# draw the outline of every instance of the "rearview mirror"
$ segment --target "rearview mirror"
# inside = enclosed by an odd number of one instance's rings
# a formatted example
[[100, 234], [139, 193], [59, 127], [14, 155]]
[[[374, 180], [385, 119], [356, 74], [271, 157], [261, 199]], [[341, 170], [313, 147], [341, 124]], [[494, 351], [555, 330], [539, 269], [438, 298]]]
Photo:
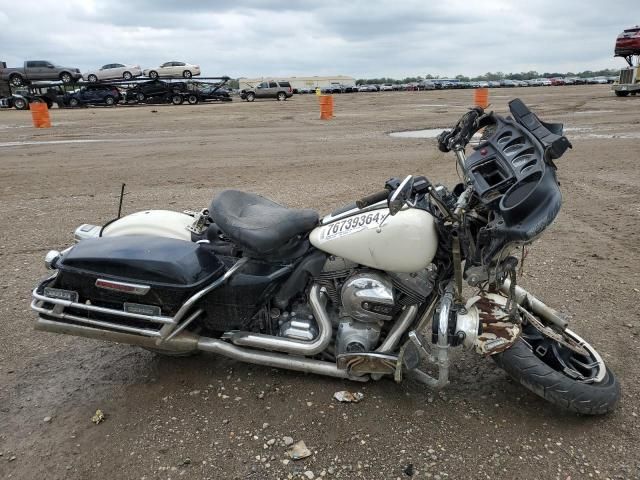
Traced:
[[410, 198], [413, 187], [413, 175], [408, 175], [393, 193], [389, 200], [389, 209], [392, 216], [396, 215], [403, 207]]

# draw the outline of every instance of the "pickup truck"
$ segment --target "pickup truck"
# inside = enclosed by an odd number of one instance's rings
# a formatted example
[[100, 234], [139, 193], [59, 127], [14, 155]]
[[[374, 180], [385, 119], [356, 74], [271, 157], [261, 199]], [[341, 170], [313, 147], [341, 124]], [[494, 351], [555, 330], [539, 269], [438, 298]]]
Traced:
[[79, 69], [58, 66], [48, 61], [39, 61], [25, 61], [23, 68], [5, 68], [0, 70], [0, 79], [4, 81], [9, 81], [12, 86], [21, 86], [32, 81], [46, 81], [44, 80], [55, 81], [59, 80], [65, 83], [70, 83], [83, 77]]

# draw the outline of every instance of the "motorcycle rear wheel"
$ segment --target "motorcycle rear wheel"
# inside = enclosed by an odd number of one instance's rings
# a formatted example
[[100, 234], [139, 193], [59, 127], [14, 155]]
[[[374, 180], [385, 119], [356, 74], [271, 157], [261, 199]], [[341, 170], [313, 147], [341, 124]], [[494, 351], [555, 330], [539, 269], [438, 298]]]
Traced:
[[[600, 415], [612, 412], [618, 404], [621, 394], [619, 382], [611, 370], [604, 365], [599, 366], [598, 374], [586, 379], [573, 378], [580, 372], [587, 373], [590, 369], [582, 369], [582, 365], [587, 365], [589, 360], [595, 360], [577, 354], [558, 342], [544, 337], [531, 326], [526, 326], [523, 335], [512, 347], [491, 357], [511, 377], [529, 390], [553, 404], [569, 411], [585, 415]], [[590, 345], [585, 344], [593, 354], [599, 357]], [[540, 350], [539, 345], [546, 345]]]

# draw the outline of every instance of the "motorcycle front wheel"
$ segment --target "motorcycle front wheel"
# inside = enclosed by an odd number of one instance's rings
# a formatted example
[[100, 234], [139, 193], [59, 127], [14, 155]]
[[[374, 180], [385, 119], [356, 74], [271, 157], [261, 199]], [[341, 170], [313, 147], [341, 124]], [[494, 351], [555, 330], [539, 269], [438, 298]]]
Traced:
[[599, 415], [606, 414], [614, 410], [618, 403], [621, 395], [620, 385], [612, 371], [606, 367], [599, 354], [591, 346], [570, 330], [565, 330], [565, 337], [582, 347], [582, 353], [570, 348], [563, 343], [545, 336], [531, 325], [525, 325], [520, 339], [510, 348], [491, 357], [511, 377], [529, 390], [553, 404], [569, 411], [585, 415]]

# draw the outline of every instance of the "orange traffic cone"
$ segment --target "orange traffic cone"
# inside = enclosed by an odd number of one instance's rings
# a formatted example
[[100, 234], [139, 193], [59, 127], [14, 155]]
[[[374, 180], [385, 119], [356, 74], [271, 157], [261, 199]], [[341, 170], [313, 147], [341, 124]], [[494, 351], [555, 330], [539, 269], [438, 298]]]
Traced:
[[328, 120], [333, 118], [333, 106], [334, 108], [333, 99], [333, 95], [322, 95], [319, 97], [320, 103], [320, 119], [324, 120]]
[[34, 128], [51, 128], [50, 118], [47, 104], [43, 102], [32, 102], [29, 107], [31, 111], [33, 124]]
[[489, 104], [489, 92], [487, 88], [477, 88], [474, 92], [474, 101], [475, 105], [483, 108], [487, 108]]

